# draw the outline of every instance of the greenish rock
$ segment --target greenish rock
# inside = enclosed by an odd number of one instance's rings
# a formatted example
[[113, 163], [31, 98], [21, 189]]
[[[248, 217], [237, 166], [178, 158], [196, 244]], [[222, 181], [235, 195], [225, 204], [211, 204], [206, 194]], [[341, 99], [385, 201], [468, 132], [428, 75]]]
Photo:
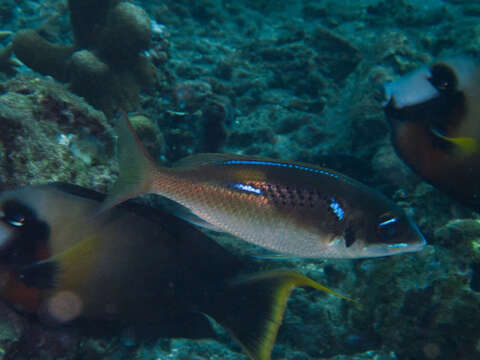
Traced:
[[165, 150], [166, 144], [163, 135], [159, 130], [155, 123], [147, 116], [142, 114], [134, 114], [129, 116], [129, 118], [137, 134], [151, 155], [156, 159], [161, 159], [162, 155], [165, 156]]
[[396, 187], [404, 190], [411, 191], [415, 190], [415, 186], [420, 180], [412, 171], [412, 170], [399, 159], [390, 143], [386, 143], [378, 148], [372, 160], [372, 165], [375, 172], [391, 183], [394, 183]]
[[436, 240], [443, 246], [454, 249], [458, 257], [464, 262], [480, 259], [480, 219], [455, 219], [451, 220], [443, 226], [436, 230], [435, 235]]
[[472, 5], [465, 6], [463, 9], [463, 14], [467, 16], [471, 16], [478, 17], [480, 16], [480, 5], [476, 4], [470, 4]]
[[86, 48], [96, 47], [98, 38], [98, 24], [104, 23], [108, 13], [108, 11], [122, 0], [68, 0], [68, 6], [71, 24], [75, 42], [79, 47]]
[[35, 31], [30, 29], [22, 30], [16, 33], [12, 41], [13, 50], [16, 56], [26, 65], [32, 69], [44, 75], [50, 75], [60, 81], [66, 81], [68, 78], [68, 62], [74, 50], [73, 46], [53, 44], [46, 40]]
[[333, 77], [334, 80], [343, 80], [353, 71], [362, 59], [361, 53], [351, 42], [323, 27], [319, 26], [308, 36], [307, 41], [316, 51], [317, 55], [315, 61], [321, 72], [329, 76]]
[[[9, 322], [1, 321], [0, 322], [0, 343], [6, 341], [11, 341], [16, 339], [18, 335], [15, 331], [13, 327]], [[1, 355], [0, 353], [0, 357], [1, 359]]]
[[368, 351], [359, 354], [351, 355], [340, 355], [331, 357], [327, 359], [320, 359], [323, 360], [397, 360], [398, 358], [395, 353], [396, 352], [390, 351], [391, 352], [385, 351]]
[[[79, 97], [72, 94], [63, 86], [52, 79], [47, 79], [31, 76], [19, 75], [5, 83], [4, 93], [0, 95], [0, 149], [9, 156], [0, 156], [0, 180], [3, 184], [14, 187], [35, 183], [46, 183], [54, 181], [65, 181], [103, 190], [110, 181], [112, 166], [108, 159], [113, 153], [113, 130], [102, 113], [94, 109]], [[102, 150], [92, 151], [92, 144]], [[93, 142], [86, 146], [89, 141]]]
[[[141, 93], [142, 112], [131, 116], [142, 141], [160, 162], [171, 162], [212, 145], [214, 151], [265, 156], [309, 162], [351, 174], [393, 198], [416, 222], [430, 244], [422, 252], [389, 258], [326, 261], [308, 259], [252, 260], [252, 256], [266, 253], [222, 234], [210, 235], [230, 250], [265, 269], [280, 267], [295, 269], [359, 302], [355, 304], [304, 290], [294, 291], [271, 359], [302, 360], [346, 360], [361, 359], [440, 360], [480, 358], [479, 334], [480, 278], [478, 215], [453, 201], [415, 176], [393, 151], [377, 91], [382, 83], [441, 57], [464, 52], [478, 58], [480, 29], [473, 0], [415, 2], [410, 0], [380, 1], [325, 1], [307, 0], [296, 2], [186, 0], [180, 1], [144, 2], [142, 6], [156, 22], [169, 25], [171, 48], [154, 37], [165, 39], [163, 26], [152, 23], [155, 58], [151, 50], [141, 50], [137, 60], [125, 67], [108, 48], [110, 32], [104, 30], [115, 23], [109, 12], [123, 1], [66, 0], [75, 47], [67, 73], [82, 80], [67, 79], [69, 89], [83, 95], [98, 108], [135, 107], [135, 93], [157, 76], [163, 76], [154, 89]], [[98, 126], [102, 121], [78, 98], [63, 97], [64, 86], [58, 89], [34, 77], [19, 77], [0, 84], [0, 181], [11, 187], [29, 183], [61, 179], [104, 191], [115, 177], [115, 161], [104, 161], [111, 156], [112, 140], [108, 130]], [[41, 332], [45, 358], [174, 359], [245, 359], [228, 334], [219, 332], [216, 340], [156, 339], [150, 343], [128, 334], [98, 339], [89, 336], [62, 358], [43, 337], [44, 325], [32, 330], [27, 326], [25, 337]], [[27, 25], [49, 18], [52, 26], [42, 26], [39, 32], [53, 43], [69, 38], [68, 21], [60, 11], [57, 20], [44, 15], [54, 12], [50, 1], [43, 3], [38, 15], [28, 14], [28, 6], [39, 2], [9, 1], [25, 10], [20, 16]], [[149, 34], [140, 30], [134, 33], [141, 49]], [[155, 73], [143, 65], [152, 60], [165, 71]], [[356, 176], [351, 170], [368, 170], [365, 175]], [[63, 331], [57, 339], [64, 341]], [[229, 98], [231, 104], [218, 98]]]
[[12, 58], [12, 45], [8, 45], [8, 46], [4, 48], [0, 48], [0, 73], [4, 73], [10, 75], [14, 74], [17, 71], [17, 67], [21, 65], [19, 62]]
[[13, 17], [15, 13], [16, 8], [16, 4], [14, 0], [3, 0], [0, 4], [0, 24], [4, 24], [9, 22]]
[[127, 2], [121, 2], [108, 11], [105, 25], [99, 46], [99, 50], [102, 55], [111, 62], [116, 63], [121, 63], [125, 62], [130, 63], [135, 61], [135, 57], [141, 52], [149, 48], [152, 37], [151, 20], [147, 13], [140, 7]]
[[149, 17], [143, 9], [131, 3], [107, 0], [97, 1], [89, 1], [69, 0], [69, 6], [71, 23], [74, 36], [74, 45], [54, 44], [43, 38], [36, 30], [23, 30], [16, 33], [13, 39], [13, 51], [21, 61], [33, 70], [45, 75], [50, 75], [60, 81], [69, 83], [73, 91], [84, 97], [93, 105], [111, 115], [119, 106], [128, 111], [139, 107], [139, 93], [142, 88], [152, 86], [156, 78], [154, 64], [142, 53], [149, 48], [152, 35], [152, 31]]
[[2, 41], [11, 36], [12, 34], [12, 32], [10, 31], [0, 31], [0, 41]]

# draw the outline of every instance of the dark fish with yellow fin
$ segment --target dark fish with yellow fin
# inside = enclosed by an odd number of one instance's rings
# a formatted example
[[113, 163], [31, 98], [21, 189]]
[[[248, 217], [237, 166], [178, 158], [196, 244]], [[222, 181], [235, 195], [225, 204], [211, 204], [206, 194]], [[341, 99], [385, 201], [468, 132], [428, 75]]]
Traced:
[[200, 154], [183, 159], [173, 168], [157, 167], [137, 138], [125, 114], [117, 126], [119, 139], [120, 176], [102, 208], [107, 208], [124, 200], [146, 193], [156, 193], [176, 202], [183, 207], [177, 214], [195, 224], [232, 234], [244, 240], [279, 253], [297, 257], [352, 258], [377, 257], [421, 250], [425, 244], [425, 240], [415, 225], [398, 206], [375, 190], [335, 171], [306, 164], [222, 154]]
[[423, 67], [395, 81], [385, 85], [386, 102], [385, 111], [391, 127], [393, 144], [398, 155], [416, 172], [428, 182], [463, 202], [480, 209], [480, 67], [470, 57], [460, 56], [435, 63], [429, 67]]
[[284, 270], [271, 271], [238, 277], [244, 269], [240, 261], [191, 225], [174, 216], [135, 204], [125, 204], [92, 217], [103, 198], [101, 194], [68, 184], [55, 184], [29, 187], [0, 193], [0, 297], [20, 310], [36, 314], [59, 323], [68, 323], [78, 319], [101, 320], [118, 320], [132, 325], [150, 323], [164, 336], [199, 338], [214, 335], [206, 314], [228, 329], [252, 360], [269, 360], [290, 292], [297, 287], [310, 287], [341, 296], [296, 272]]

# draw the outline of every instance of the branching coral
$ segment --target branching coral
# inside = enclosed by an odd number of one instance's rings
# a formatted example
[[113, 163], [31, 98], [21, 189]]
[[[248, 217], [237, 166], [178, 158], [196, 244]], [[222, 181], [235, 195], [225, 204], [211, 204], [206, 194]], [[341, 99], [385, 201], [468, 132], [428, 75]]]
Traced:
[[152, 33], [150, 18], [143, 9], [133, 4], [117, 0], [69, 0], [68, 4], [74, 40], [74, 45], [63, 45], [53, 44], [43, 38], [35, 30], [22, 30], [13, 37], [13, 52], [27, 66], [40, 73], [52, 76], [60, 81], [68, 82], [74, 92], [84, 97], [93, 105], [109, 114], [120, 106], [128, 110], [134, 109], [138, 103], [138, 95], [141, 88], [153, 85], [155, 80], [155, 68], [148, 58], [143, 52], [149, 49]]

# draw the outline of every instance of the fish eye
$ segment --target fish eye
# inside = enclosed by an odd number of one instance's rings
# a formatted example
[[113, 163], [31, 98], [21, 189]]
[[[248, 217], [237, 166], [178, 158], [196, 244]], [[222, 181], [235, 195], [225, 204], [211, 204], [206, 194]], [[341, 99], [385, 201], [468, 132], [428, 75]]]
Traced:
[[430, 83], [441, 93], [452, 93], [456, 90], [457, 86], [457, 79], [456, 75], [450, 66], [445, 64], [439, 63], [433, 65], [430, 69], [431, 75], [429, 79]]
[[382, 242], [390, 242], [394, 237], [398, 235], [398, 227], [399, 219], [395, 216], [389, 213], [387, 213], [380, 216], [377, 223], [376, 228], [377, 235]]
[[5, 220], [9, 223], [9, 224], [16, 227], [20, 227], [24, 225], [25, 221], [25, 217], [23, 215], [18, 214], [16, 215], [15, 215], [11, 218]]
[[16, 227], [20, 227], [24, 226], [31, 212], [28, 208], [21, 204], [14, 201], [7, 201], [0, 210], [0, 220], [12, 226]]

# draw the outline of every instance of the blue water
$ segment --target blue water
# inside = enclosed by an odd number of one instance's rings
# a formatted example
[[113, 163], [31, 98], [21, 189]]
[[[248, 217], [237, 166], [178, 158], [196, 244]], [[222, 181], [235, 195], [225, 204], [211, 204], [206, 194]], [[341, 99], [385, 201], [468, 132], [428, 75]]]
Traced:
[[[443, 359], [480, 359], [479, 215], [473, 206], [415, 169], [391, 143], [392, 129], [381, 105], [386, 100], [382, 85], [419, 68], [456, 55], [467, 55], [477, 63], [480, 56], [480, 4], [474, 0], [254, 1], [203, 0], [189, 1], [48, 1], [1, 0], [0, 11], [0, 187], [6, 189], [61, 180], [106, 193], [118, 174], [113, 123], [119, 108], [129, 112], [139, 136], [156, 161], [167, 166], [188, 155], [204, 152], [230, 153], [309, 163], [343, 173], [378, 189], [401, 206], [421, 230], [429, 244], [423, 251], [384, 258], [356, 260], [260, 260], [252, 256], [263, 252], [227, 235], [208, 232], [209, 236], [234, 255], [243, 258], [249, 271], [282, 268], [293, 269], [359, 302], [353, 303], [310, 290], [296, 290], [291, 296], [271, 359], [386, 359], [418, 360]], [[6, 298], [4, 285], [0, 286], [0, 298], [5, 299], [0, 308], [0, 357], [7, 359], [43, 358], [162, 359], [248, 359], [226, 329], [215, 323], [215, 335], [199, 340], [157, 335], [156, 325], [145, 335], [130, 325], [102, 331], [102, 335], [78, 330], [81, 326], [54, 327], [36, 314], [26, 316], [24, 309], [15, 309], [15, 300]], [[470, 120], [471, 127], [456, 133], [443, 124], [433, 126], [444, 135], [477, 138], [478, 111]], [[465, 175], [449, 177], [453, 188], [468, 187]], [[256, 187], [239, 183], [244, 191], [255, 192]], [[475, 109], [477, 92], [465, 109]], [[417, 142], [411, 137], [415, 149], [431, 138]], [[474, 156], [469, 166], [475, 170], [479, 164]], [[0, 242], [0, 265], [6, 256]], [[36, 36], [20, 31], [35, 28]]]

